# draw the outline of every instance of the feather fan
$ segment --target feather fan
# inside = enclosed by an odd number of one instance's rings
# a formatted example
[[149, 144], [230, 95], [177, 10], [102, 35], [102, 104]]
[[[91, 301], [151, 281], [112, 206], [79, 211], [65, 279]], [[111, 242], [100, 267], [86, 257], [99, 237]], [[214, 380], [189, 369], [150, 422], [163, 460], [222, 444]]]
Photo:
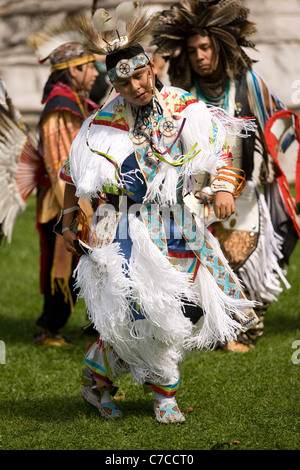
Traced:
[[[12, 236], [15, 223], [18, 217], [26, 208], [26, 199], [36, 186], [42, 172], [43, 164], [41, 159], [38, 154], [37, 143], [33, 136], [22, 119], [21, 115], [13, 105], [12, 101], [5, 92], [0, 109], [0, 242], [4, 236], [9, 244], [12, 240]], [[5, 84], [1, 81], [2, 89]], [[23, 173], [26, 168], [26, 175]]]

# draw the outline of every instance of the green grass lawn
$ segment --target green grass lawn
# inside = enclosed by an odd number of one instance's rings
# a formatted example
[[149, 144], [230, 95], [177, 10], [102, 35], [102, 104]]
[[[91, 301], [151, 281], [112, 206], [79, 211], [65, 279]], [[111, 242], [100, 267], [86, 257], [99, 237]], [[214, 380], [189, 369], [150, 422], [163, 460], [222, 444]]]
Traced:
[[[41, 312], [42, 298], [39, 292], [39, 243], [35, 225], [35, 200], [32, 196], [28, 201], [27, 210], [17, 219], [12, 244], [1, 246], [0, 269], [1, 308], [0, 315], [0, 338], [6, 345], [6, 363], [0, 366], [0, 450], [179, 450], [183, 451], [220, 449], [231, 450], [295, 450], [300, 448], [300, 393], [299, 388], [300, 366], [300, 304], [299, 291], [300, 249], [299, 242], [291, 260], [287, 276], [293, 288], [282, 293], [279, 300], [271, 306], [266, 317], [265, 332], [255, 348], [246, 354], [236, 354], [219, 351], [194, 351], [182, 366], [182, 384], [177, 396], [180, 407], [184, 410], [187, 418], [185, 424], [165, 426], [155, 421], [152, 409], [152, 396], [143, 394], [142, 388], [133, 383], [130, 376], [126, 376], [119, 384], [119, 405], [125, 414], [122, 420], [110, 422], [100, 418], [98, 412], [83, 401], [80, 396], [84, 349], [90, 340], [86, 337], [80, 336], [75, 338], [71, 347], [40, 348], [32, 345], [32, 338], [36, 329], [35, 322]], [[87, 323], [82, 299], [77, 305], [74, 313], [63, 332], [69, 336]], [[294, 347], [298, 341], [299, 355]]]

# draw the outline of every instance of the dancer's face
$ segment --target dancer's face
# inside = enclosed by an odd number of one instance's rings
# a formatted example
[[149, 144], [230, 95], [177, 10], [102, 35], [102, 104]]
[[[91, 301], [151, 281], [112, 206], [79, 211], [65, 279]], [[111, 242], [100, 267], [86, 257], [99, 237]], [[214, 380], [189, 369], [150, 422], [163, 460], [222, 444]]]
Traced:
[[152, 84], [154, 87], [154, 76], [151, 65], [146, 65], [148, 66], [135, 70], [131, 76], [127, 78], [119, 78], [113, 82], [115, 88], [117, 92], [121, 94], [125, 100], [137, 106], [142, 106], [146, 105], [151, 101], [152, 97]]
[[82, 90], [88, 92], [91, 90], [99, 73], [96, 68], [94, 62], [90, 62], [79, 67], [70, 67], [69, 70], [72, 77], [74, 87], [77, 91]]
[[219, 60], [218, 56], [213, 47], [212, 42], [209, 36], [202, 36], [199, 34], [191, 36], [187, 39], [187, 52], [190, 64], [195, 73], [201, 77], [207, 77], [217, 73], [218, 68], [219, 64]]

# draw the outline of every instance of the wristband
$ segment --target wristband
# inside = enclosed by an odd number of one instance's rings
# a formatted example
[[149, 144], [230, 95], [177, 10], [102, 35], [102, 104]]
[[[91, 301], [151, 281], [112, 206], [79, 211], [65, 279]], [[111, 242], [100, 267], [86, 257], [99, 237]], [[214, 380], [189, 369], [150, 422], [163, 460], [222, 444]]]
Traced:
[[62, 210], [62, 215], [70, 213], [75, 211], [79, 209], [80, 206], [78, 205], [76, 205], [69, 208], [65, 209]]
[[227, 176], [226, 178], [218, 175], [212, 182], [210, 187], [213, 194], [220, 191], [223, 191], [230, 192], [232, 195], [235, 189], [235, 176], [234, 174], [230, 174], [230, 178], [227, 179]]
[[239, 171], [245, 174], [243, 170], [236, 168], [229, 167], [231, 168], [223, 168], [219, 169], [217, 176], [213, 180], [211, 184], [211, 191], [214, 193], [222, 191], [230, 192], [233, 196], [235, 198], [241, 195], [241, 193], [245, 186], [246, 182], [245, 177], [240, 175], [233, 170]]
[[69, 230], [73, 231], [72, 230], [70, 227], [64, 227], [66, 228], [62, 228], [61, 232], [62, 234]]
[[242, 169], [230, 167], [231, 168], [221, 168], [213, 179], [210, 187], [206, 187], [199, 191], [199, 190], [195, 192], [195, 197], [201, 201], [206, 202], [212, 200], [217, 192], [222, 191], [230, 192], [235, 199], [240, 196], [246, 184], [245, 176], [239, 175], [237, 172], [240, 172], [244, 175], [246, 175]]

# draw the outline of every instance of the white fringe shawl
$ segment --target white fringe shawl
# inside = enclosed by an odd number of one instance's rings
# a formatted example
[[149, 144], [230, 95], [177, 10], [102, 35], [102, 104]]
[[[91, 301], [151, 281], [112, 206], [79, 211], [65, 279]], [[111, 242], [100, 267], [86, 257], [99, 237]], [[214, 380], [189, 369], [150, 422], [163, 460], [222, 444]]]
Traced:
[[[148, 184], [148, 189], [143, 203], [153, 201], [163, 204], [175, 204], [177, 200], [176, 194], [180, 180], [189, 178], [193, 175], [203, 172], [215, 174], [220, 167], [224, 165], [224, 160], [220, 157], [226, 138], [227, 132], [239, 135], [243, 128], [252, 129], [253, 125], [251, 121], [232, 118], [222, 110], [216, 108], [214, 112], [201, 101], [187, 106], [181, 114], [181, 118], [178, 122], [178, 127], [186, 119], [180, 138], [182, 149], [182, 157], [188, 159], [200, 150], [197, 155], [178, 169], [162, 160], [159, 165], [159, 171], [152, 181]], [[119, 168], [125, 159], [135, 150], [128, 132], [108, 126], [98, 125], [92, 125], [89, 134], [89, 148], [86, 142], [87, 133], [91, 118], [88, 118], [83, 124], [72, 144], [69, 157], [71, 176], [77, 189], [76, 196], [89, 199], [97, 196], [104, 186], [116, 184], [116, 168], [106, 158], [91, 151], [90, 148], [111, 156], [117, 163]], [[103, 110], [109, 113], [113, 113], [113, 106], [118, 102], [123, 105], [123, 98], [119, 95], [107, 105]], [[210, 142], [212, 120], [218, 128], [214, 142]], [[196, 143], [198, 144], [193, 153], [186, 157]], [[166, 148], [160, 142], [159, 146], [163, 152]], [[170, 155], [164, 155], [165, 160], [170, 160]], [[126, 179], [126, 174], [122, 176]]]
[[[130, 365], [131, 374], [138, 383], [150, 380], [166, 384], [170, 382], [178, 362], [183, 360], [185, 352], [183, 346], [184, 341], [191, 333], [192, 323], [181, 314], [182, 296], [191, 300], [196, 297], [192, 295], [189, 275], [176, 270], [152, 242], [144, 225], [135, 216], [130, 215], [130, 230], [133, 243], [131, 259], [128, 266], [117, 242], [102, 249], [94, 248], [90, 256], [82, 256], [75, 271], [76, 286], [80, 288], [80, 294], [85, 300], [89, 318], [93, 322], [103, 341], [112, 346], [120, 358]], [[132, 302], [137, 302], [145, 319], [133, 321], [130, 306]], [[112, 374], [117, 374], [118, 363], [114, 361], [116, 365], [110, 364]]]
[[90, 148], [106, 154], [112, 157], [117, 163], [119, 167], [128, 156], [134, 152], [133, 144], [129, 137], [128, 132], [108, 126], [98, 125], [91, 125], [88, 142], [89, 142], [90, 149], [86, 142], [87, 133], [91, 118], [89, 118], [83, 124], [79, 132], [73, 141], [69, 155], [71, 176], [76, 188], [76, 195], [81, 198], [91, 199], [92, 197], [96, 197], [105, 185], [112, 185], [117, 184], [115, 166], [104, 157], [91, 151]]
[[[203, 102], [198, 102], [187, 106], [181, 114], [181, 119], [177, 121], [178, 129], [181, 127], [184, 119], [186, 119], [180, 137], [182, 153], [179, 157], [188, 160], [194, 155], [196, 156], [186, 163], [177, 169], [171, 164], [161, 161], [159, 165], [159, 172], [148, 186], [148, 189], [143, 201], [144, 203], [154, 201], [161, 204], [175, 205], [177, 201], [177, 191], [179, 183], [182, 179], [204, 171], [214, 174], [221, 165], [215, 147], [210, 143], [211, 127], [211, 116], [206, 106]], [[163, 139], [156, 143], [163, 153], [166, 149], [163, 145]], [[173, 163], [169, 154], [165, 154], [162, 158]], [[187, 156], [196, 143], [197, 145], [193, 153]]]
[[[185, 358], [187, 351], [193, 348], [213, 347], [216, 341], [225, 341], [235, 338], [235, 331], [241, 328], [241, 324], [230, 317], [235, 314], [240, 318], [245, 318], [240, 310], [250, 306], [250, 302], [231, 299], [219, 289], [210, 273], [203, 266], [199, 269], [196, 284], [191, 284], [189, 275], [175, 268], [152, 242], [145, 225], [131, 213], [129, 217], [129, 227], [131, 238], [133, 243], [131, 257], [128, 264], [117, 242], [102, 248], [94, 248], [89, 256], [82, 256], [75, 271], [76, 287], [80, 288], [80, 296], [85, 299], [88, 315], [105, 343], [112, 346], [118, 356], [129, 365], [134, 380], [139, 384], [147, 380], [163, 384], [171, 383], [177, 374], [178, 364]], [[183, 299], [193, 302], [198, 302], [205, 310], [204, 320], [195, 326], [182, 314]], [[143, 314], [145, 319], [133, 321], [130, 305], [136, 301], [140, 307], [139, 313]], [[110, 369], [113, 376], [117, 378], [120, 367], [118, 360], [113, 360], [110, 364]]]
[[238, 271], [238, 274], [249, 291], [251, 298], [264, 302], [270, 302], [277, 299], [282, 290], [280, 279], [287, 289], [291, 287], [286, 278], [282, 269], [278, 263], [278, 259], [282, 259], [281, 247], [282, 239], [274, 230], [267, 205], [264, 197], [255, 183], [255, 190], [259, 205], [260, 221], [260, 228], [257, 247], [244, 264]]
[[[243, 131], [249, 132], [255, 130], [255, 125], [252, 120], [238, 119], [231, 116], [222, 109], [213, 107], [207, 107], [203, 101], [191, 104], [185, 108], [181, 114], [181, 119], [177, 121], [178, 129], [182, 124], [184, 119], [186, 118], [180, 138], [182, 149], [182, 154], [180, 157], [187, 161], [181, 167], [177, 169], [172, 165], [162, 161], [159, 166], [159, 172], [148, 186], [148, 189], [143, 202], [149, 202], [153, 201], [163, 204], [174, 205], [177, 201], [177, 191], [179, 182], [183, 180], [185, 188], [190, 180], [189, 186], [191, 189], [191, 176], [204, 172], [215, 175], [219, 168], [224, 166], [223, 151], [227, 139], [229, 135], [233, 143], [236, 136], [246, 137]], [[215, 132], [214, 139], [211, 140], [213, 123], [215, 126]], [[161, 142], [158, 145], [164, 153], [166, 149]], [[163, 158], [170, 162], [170, 157], [167, 153]], [[196, 144], [197, 145], [193, 152], [187, 155]]]
[[[209, 105], [205, 105], [203, 101], [189, 105], [182, 114], [188, 118], [188, 122], [193, 124], [190, 126], [186, 125], [182, 135], [183, 153], [187, 153], [198, 140], [199, 132], [202, 126], [205, 138], [200, 138], [200, 144], [196, 150], [201, 148], [202, 152], [185, 165], [181, 174], [184, 178], [184, 187], [189, 188], [188, 192], [198, 189], [197, 185], [194, 187], [195, 180], [190, 177], [204, 172], [213, 175], [217, 174], [218, 169], [226, 165], [224, 161], [224, 148], [227, 143], [231, 146], [236, 146], [236, 137], [247, 138], [250, 132], [256, 130], [256, 125], [252, 119], [245, 119], [233, 117], [223, 109]], [[212, 136], [211, 131], [214, 126], [214, 139], [210, 141], [207, 140]], [[201, 113], [198, 112], [202, 106], [202, 122], [200, 122]], [[203, 106], [206, 110], [204, 114]]]
[[191, 333], [191, 322], [185, 318], [182, 312], [182, 297], [191, 302], [196, 300], [196, 296], [192, 294], [191, 288], [192, 283], [189, 275], [176, 269], [154, 244], [148, 235], [148, 231], [144, 224], [133, 215], [129, 215], [130, 231], [130, 236], [133, 242], [132, 252], [129, 265], [129, 272], [135, 288], [138, 303], [141, 307], [141, 311], [145, 316], [150, 324], [156, 328], [156, 338], [169, 344], [176, 342], [180, 342]]

